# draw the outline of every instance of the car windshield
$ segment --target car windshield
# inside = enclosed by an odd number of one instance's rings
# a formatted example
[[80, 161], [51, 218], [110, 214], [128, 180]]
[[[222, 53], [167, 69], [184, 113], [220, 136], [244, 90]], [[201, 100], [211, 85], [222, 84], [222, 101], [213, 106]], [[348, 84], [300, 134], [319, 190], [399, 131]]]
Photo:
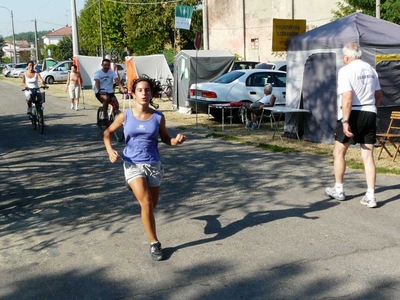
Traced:
[[246, 73], [238, 71], [234, 71], [225, 74], [217, 78], [210, 82], [217, 83], [227, 84], [232, 82], [245, 74]]

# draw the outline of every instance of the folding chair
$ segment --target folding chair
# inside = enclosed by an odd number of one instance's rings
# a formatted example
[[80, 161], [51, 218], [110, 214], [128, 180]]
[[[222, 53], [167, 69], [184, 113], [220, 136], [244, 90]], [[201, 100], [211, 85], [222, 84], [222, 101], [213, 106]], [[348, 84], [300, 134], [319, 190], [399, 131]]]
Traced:
[[[381, 148], [378, 156], [378, 160], [379, 160], [383, 150], [387, 152], [390, 157], [394, 157], [392, 161], [396, 161], [395, 160], [400, 151], [400, 111], [392, 111], [390, 118], [391, 119], [386, 133], [378, 133], [376, 136], [377, 140], [381, 146]], [[395, 152], [393, 156], [387, 147], [386, 148], [386, 143], [390, 144], [394, 147], [396, 151]]]

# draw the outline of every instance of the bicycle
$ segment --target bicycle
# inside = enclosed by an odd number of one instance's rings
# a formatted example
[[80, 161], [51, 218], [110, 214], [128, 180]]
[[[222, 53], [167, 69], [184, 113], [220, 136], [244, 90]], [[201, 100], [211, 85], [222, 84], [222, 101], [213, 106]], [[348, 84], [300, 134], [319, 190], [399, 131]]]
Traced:
[[40, 93], [40, 88], [45, 89], [49, 88], [46, 86], [42, 86], [38, 88], [26, 88], [21, 91], [30, 91], [31, 111], [30, 115], [29, 113], [29, 118], [34, 128], [34, 130], [39, 129], [41, 134], [43, 134], [45, 125], [44, 123], [44, 119], [43, 112], [44, 108], [42, 104], [45, 102], [45, 93], [43, 92], [41, 93], [42, 95], [42, 100], [40, 103], [38, 100], [38, 96], [37, 98], [38, 93]]
[[[173, 90], [172, 78], [168, 77], [166, 79], [166, 83], [162, 85], [161, 84], [162, 90], [161, 94], [163, 94], [169, 99], [167, 100], [172, 100]], [[162, 78], [163, 77], [160, 77], [160, 81]]]
[[[106, 123], [104, 123], [104, 119], [103, 106], [102, 105], [98, 108], [97, 113], [97, 125], [100, 130], [104, 130], [110, 126], [121, 112], [118, 108], [117, 110], [116, 104], [114, 101], [110, 101], [112, 102], [109, 102], [108, 113], [109, 118]], [[124, 138], [123, 125], [114, 132], [115, 139], [119, 142], [123, 142]]]

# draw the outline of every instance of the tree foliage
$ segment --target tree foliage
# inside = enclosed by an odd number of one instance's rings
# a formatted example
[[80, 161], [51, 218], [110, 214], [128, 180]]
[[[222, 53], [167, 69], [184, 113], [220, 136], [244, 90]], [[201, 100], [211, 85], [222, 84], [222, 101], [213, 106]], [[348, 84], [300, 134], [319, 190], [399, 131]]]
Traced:
[[[175, 45], [182, 48], [189, 48], [194, 49], [193, 43], [196, 31], [202, 31], [202, 14], [201, 10], [195, 10], [192, 19], [192, 23], [191, 30], [180, 30], [175, 32], [174, 28], [175, 20], [175, 9], [176, 3], [165, 0], [137, 0], [125, 3], [104, 0], [100, 0], [102, 32], [104, 49], [104, 54], [117, 53], [120, 59], [125, 55], [143, 55], [161, 53], [167, 48], [171, 48]], [[100, 55], [101, 49], [99, 10], [98, 0], [86, 0], [85, 7], [81, 10], [78, 22], [78, 27], [80, 42], [80, 52], [85, 55]], [[179, 1], [179, 5], [187, 5], [196, 7], [202, 3], [202, 0], [185, 0]]]
[[3, 50], [2, 50], [5, 45], [5, 43], [4, 39], [0, 34], [0, 61], [4, 55], [4, 54]]
[[[20, 40], [27, 41], [30, 43], [34, 43], [35, 41], [35, 33], [34, 31], [30, 31], [28, 32], [24, 32], [16, 34], [15, 35], [15, 40]], [[51, 31], [38, 31], [37, 34], [39, 40], [45, 35]], [[12, 40], [12, 36], [8, 36], [3, 38], [6, 40]]]
[[[376, 0], [344, 0], [341, 2], [336, 2], [338, 9], [332, 11], [335, 20], [348, 15], [357, 11], [359, 11], [365, 14], [372, 16], [376, 16]], [[382, 19], [398, 24], [400, 24], [400, 1], [396, 0], [381, 0], [380, 10], [381, 18]]]
[[72, 59], [73, 57], [73, 48], [72, 41], [71, 37], [63, 37], [59, 42], [54, 50], [55, 53], [53, 57], [58, 61]]

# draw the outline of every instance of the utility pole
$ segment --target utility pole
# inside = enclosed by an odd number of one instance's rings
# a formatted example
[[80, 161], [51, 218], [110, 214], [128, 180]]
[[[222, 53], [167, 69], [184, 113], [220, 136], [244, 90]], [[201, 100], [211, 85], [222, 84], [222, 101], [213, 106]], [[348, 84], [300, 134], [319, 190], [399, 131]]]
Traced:
[[35, 52], [36, 64], [40, 63], [39, 62], [38, 49], [38, 42], [37, 27], [37, 21], [38, 20], [34, 19], [35, 27]]
[[204, 50], [209, 50], [209, 33], [208, 14], [208, 0], [204, 0], [202, 1], [203, 13], [203, 42]]
[[242, 11], [243, 29], [243, 57], [245, 61], [246, 59], [247, 45], [246, 41], [247, 37], [246, 32], [246, 4], [245, 0], [243, 0], [242, 3]]
[[295, 13], [294, 9], [295, 11], [295, 7], [294, 0], [292, 0], [292, 10], [291, 8], [292, 12], [292, 19], [294, 19]]
[[13, 13], [11, 9], [11, 13], [12, 29], [13, 40], [14, 50], [13, 48], [14, 56], [14, 62], [16, 65], [17, 61], [17, 55], [16, 50], [15, 35], [14, 28]]
[[380, 19], [380, 0], [376, 0], [376, 18], [379, 19]]
[[12, 10], [11, 10], [4, 6], [0, 6], [0, 8], [3, 8], [9, 11], [10, 12], [12, 27], [13, 44], [14, 61], [15, 65], [17, 62], [17, 56], [16, 49], [15, 36], [14, 27], [13, 14]]
[[78, 30], [77, 23], [76, 4], [76, 0], [71, 0], [71, 9], [72, 23], [71, 22], [72, 29], [72, 36], [73, 52], [73, 56], [75, 56], [79, 55], [79, 47]]
[[98, 0], [99, 13], [99, 17], [100, 33], [101, 50], [101, 57], [105, 58], [104, 57], [104, 49], [103, 40], [102, 25], [101, 8], [101, 0]]

